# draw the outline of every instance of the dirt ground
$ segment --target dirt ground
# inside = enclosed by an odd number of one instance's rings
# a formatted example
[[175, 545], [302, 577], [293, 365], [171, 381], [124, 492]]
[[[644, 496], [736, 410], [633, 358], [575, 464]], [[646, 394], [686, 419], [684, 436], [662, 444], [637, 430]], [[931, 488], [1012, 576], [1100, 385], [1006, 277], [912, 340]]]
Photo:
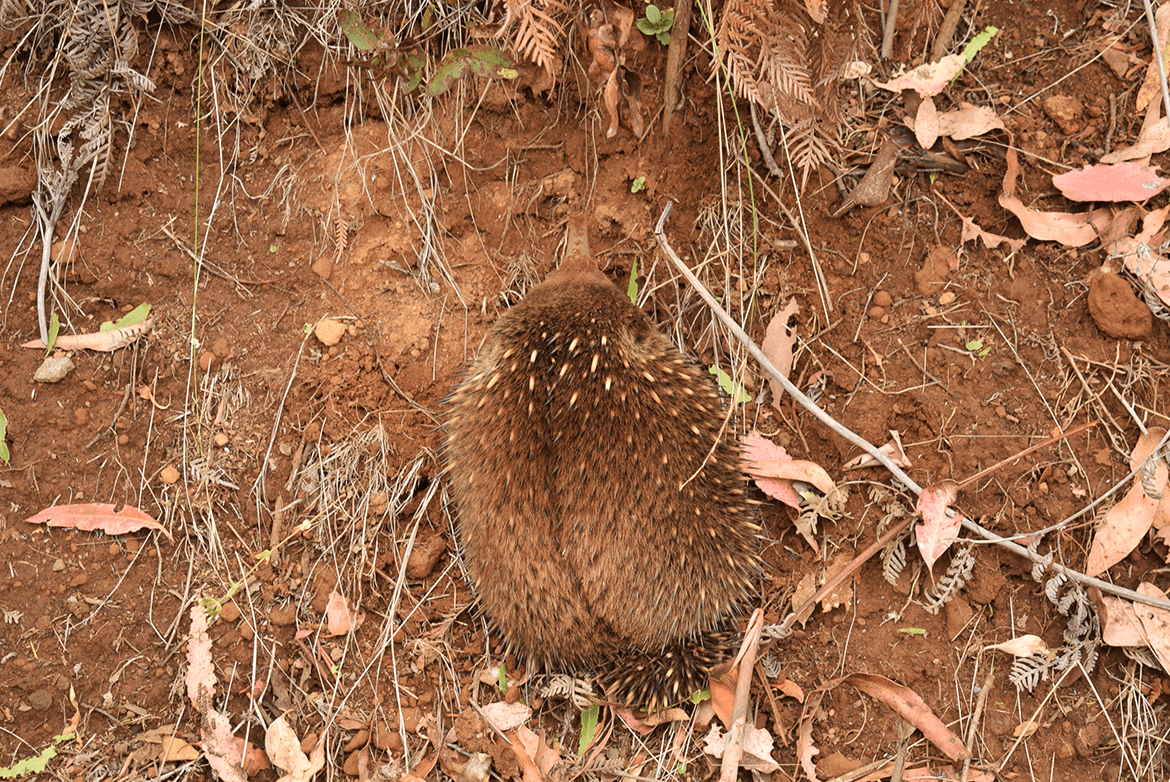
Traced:
[[[731, 365], [724, 331], [660, 253], [652, 230], [668, 200], [670, 242], [691, 263], [706, 256], [723, 207], [718, 102], [707, 53], [694, 44], [684, 72], [685, 103], [666, 138], [659, 117], [666, 48], [652, 45], [639, 55], [650, 131], [640, 143], [625, 126], [609, 139], [594, 90], [580, 73], [549, 95], [468, 79], [422, 114], [385, 122], [366, 75], [306, 48], [298, 84], [198, 136], [202, 170], [196, 200], [195, 29], [162, 29], [138, 57], [158, 89], [134, 116], [133, 142], [80, 214], [78, 251], [59, 277], [72, 306], [61, 333], [87, 333], [144, 301], [154, 306], [150, 336], [115, 352], [73, 351], [74, 371], [55, 385], [32, 381], [44, 352], [19, 347], [36, 336], [37, 245], [26, 258], [33, 165], [28, 121], [0, 139], [9, 202], [0, 208], [3, 312], [0, 330], [0, 396], [12, 461], [0, 467], [0, 768], [40, 753], [78, 712], [77, 739], [60, 744], [47, 772], [57, 779], [211, 778], [203, 760], [158, 762], [161, 735], [200, 741], [200, 723], [185, 695], [190, 605], [206, 594], [229, 604], [210, 630], [221, 689], [217, 705], [252, 742], [284, 711], [307, 749], [325, 733], [329, 774], [456, 776], [467, 752], [487, 751], [502, 778], [517, 774], [516, 760], [476, 724], [472, 706], [503, 698], [480, 674], [501, 660], [458, 567], [440, 454], [443, 401], [499, 313], [554, 267], [570, 205], [586, 205], [594, 253], [623, 291], [636, 261], [642, 307], [702, 365]], [[1105, 259], [1097, 243], [1078, 250], [1032, 240], [1017, 252], [959, 243], [962, 224], [943, 197], [986, 230], [1023, 239], [1022, 227], [999, 204], [1006, 135], [971, 157], [965, 174], [901, 168], [887, 202], [834, 216], [842, 201], [828, 168], [812, 175], [800, 207], [832, 301], [827, 313], [799, 233], [760, 188], [759, 266], [743, 257], [706, 276], [758, 343], [771, 316], [795, 296], [798, 386], [822, 374], [822, 407], [879, 446], [898, 431], [919, 484], [966, 478], [1066, 428], [1097, 419], [1101, 425], [1004, 467], [959, 495], [964, 513], [1005, 537], [1056, 524], [1122, 480], [1139, 430], [1111, 386], [1151, 425], [1168, 425], [1170, 327], [1158, 319], [1143, 342], [1107, 337], [1089, 316], [1086, 276]], [[772, 694], [756, 683], [754, 720], [774, 734], [781, 779], [801, 776], [794, 746], [803, 703], [774, 683], [794, 682], [806, 696], [827, 680], [855, 672], [879, 673], [912, 689], [969, 744], [977, 768], [1007, 759], [1000, 778], [1106, 780], [1135, 777], [1120, 747], [1141, 743], [1119, 719], [1141, 700], [1151, 736], [1165, 737], [1166, 676], [1105, 647], [1087, 680], [1075, 667], [1021, 692], [1006, 679], [1011, 659], [984, 647], [1030, 633], [1059, 648], [1067, 625], [1022, 557], [980, 544], [969, 584], [936, 615], [920, 602], [930, 576], [913, 564], [891, 585], [878, 558], [865, 564], [832, 610], [817, 611], [771, 649]], [[1145, 70], [1120, 80], [1089, 45], [1106, 5], [1068, 1], [979, 4], [975, 29], [1001, 29], [950, 95], [998, 108], [1024, 159], [1025, 202], [1057, 204], [1048, 175], [1095, 160], [1106, 143], [1132, 143], [1140, 124], [1130, 91]], [[759, 603], [769, 623], [781, 622], [802, 579], [871, 545], [885, 511], [859, 483], [840, 518], [820, 521], [818, 553], [796, 532], [794, 511], [771, 501], [761, 510], [770, 541]], [[912, 766], [949, 764], [920, 734], [903, 741], [895, 712], [846, 686], [828, 692], [812, 722], [822, 780], [906, 750]], [[890, 484], [884, 470], [841, 471], [859, 451], [790, 402], [757, 404], [766, 381], [750, 362], [739, 375], [753, 396], [736, 427], [754, 428], [840, 479]], [[710, 777], [715, 767], [686, 722], [644, 736], [617, 724], [590, 774]], [[110, 535], [29, 525], [24, 519], [57, 503], [133, 504], [161, 521], [169, 533]], [[508, 692], [536, 709], [531, 726], [567, 760], [577, 757], [578, 713], [564, 699], [540, 696], [538, 679]], [[1147, 542], [1107, 575], [1122, 586], [1165, 581], [1166, 546]], [[1082, 567], [1092, 531], [1092, 514], [1040, 543], [1073, 569]], [[365, 616], [356, 632], [334, 637], [316, 633], [333, 589]], [[17, 72], [0, 93], [5, 124], [32, 99], [36, 84]], [[1084, 109], [1077, 127], [1059, 126], [1041, 106], [1052, 94], [1079, 99]], [[1153, 737], [1138, 777], [1165, 779], [1168, 751]], [[1128, 14], [1136, 61], [1150, 59], [1137, 5]], [[190, 256], [197, 220], [211, 221], [198, 278]], [[332, 346], [310, 332], [325, 317], [345, 326]], [[977, 726], [968, 725], [992, 667], [996, 674]], [[921, 55], [901, 42], [882, 73]], [[5, 58], [17, 49], [20, 30], [0, 33]], [[764, 179], [795, 210], [793, 187]], [[753, 138], [749, 144], [757, 175], [766, 173]], [[235, 154], [240, 162], [221, 177], [220, 161]]]

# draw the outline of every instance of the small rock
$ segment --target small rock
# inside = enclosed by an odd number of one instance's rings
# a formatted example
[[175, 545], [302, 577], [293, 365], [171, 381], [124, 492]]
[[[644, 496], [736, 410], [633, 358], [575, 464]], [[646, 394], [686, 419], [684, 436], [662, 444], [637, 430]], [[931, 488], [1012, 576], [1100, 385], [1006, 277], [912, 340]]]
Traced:
[[357, 777], [359, 775], [361, 755], [360, 751], [354, 751], [345, 758], [343, 770], [346, 775]]
[[213, 352], [207, 351], [200, 355], [198, 365], [201, 371], [208, 372], [211, 368], [216, 360], [216, 356]]
[[1086, 725], [1079, 730], [1074, 739], [1073, 744], [1077, 754], [1084, 758], [1091, 757], [1101, 742], [1101, 731], [1099, 726], [1094, 722]]
[[54, 562], [52, 566], [52, 572], [60, 572], [64, 571], [66, 566], [62, 558], [57, 558]]
[[1152, 328], [1152, 315], [1148, 307], [1136, 296], [1128, 283], [1106, 266], [1091, 275], [1088, 299], [1089, 311], [1096, 325], [1108, 336], [1118, 339], [1143, 340], [1149, 335]]
[[80, 572], [73, 576], [70, 582], [70, 587], [73, 588], [83, 586], [88, 583], [88, 577], [86, 573]]
[[33, 190], [35, 189], [37, 180], [35, 171], [31, 167], [15, 166], [0, 167], [0, 207], [9, 203], [22, 204], [31, 202]]
[[296, 620], [296, 606], [292, 603], [281, 606], [274, 606], [269, 613], [269, 620], [276, 626], [290, 626], [294, 624]]
[[872, 301], [874, 305], [888, 309], [892, 306], [892, 298], [891, 294], [883, 290], [879, 290], [874, 295]]
[[332, 273], [333, 264], [332, 259], [326, 256], [322, 256], [315, 261], [311, 266], [311, 270], [320, 277], [325, 280], [329, 280]]
[[401, 753], [404, 746], [401, 735], [396, 728], [391, 727], [385, 720], [378, 720], [375, 726], [375, 730], [372, 738], [375, 747], [381, 750]]
[[924, 296], [932, 295], [941, 289], [949, 272], [949, 262], [954, 253], [951, 248], [941, 245], [936, 245], [931, 249], [923, 263], [922, 268], [913, 274], [918, 292]]
[[77, 426], [84, 426], [88, 424], [90, 420], [90, 414], [87, 408], [82, 407], [75, 410], [73, 416], [75, 422]]
[[446, 548], [444, 540], [440, 535], [421, 533], [416, 539], [405, 568], [406, 577], [411, 580], [417, 580], [425, 578], [430, 575], [441, 556], [445, 553]]
[[217, 432], [214, 437], [214, 441], [217, 446], [222, 448], [226, 446], [229, 442], [229, 438], [227, 434], [223, 432]]
[[950, 291], [946, 291], [940, 296], [939, 301], [939, 306], [945, 306], [955, 301], [956, 295]]
[[[129, 443], [129, 435], [123, 434], [118, 436], [118, 444], [124, 446]], [[176, 474], [176, 480], [177, 478], [177, 472]]]
[[240, 618], [241, 613], [239, 608], [234, 601], [228, 601], [222, 605], [219, 617], [228, 623], [233, 623]]
[[215, 339], [212, 345], [212, 351], [218, 358], [227, 358], [230, 354], [230, 347], [228, 341], [222, 336]]
[[34, 375], [34, 381], [41, 383], [57, 383], [69, 374], [76, 367], [68, 355], [47, 357], [38, 368]]
[[886, 309], [880, 306], [872, 306], [868, 312], [868, 318], [875, 320], [879, 320], [888, 313]]
[[864, 761], [848, 758], [839, 752], [833, 752], [816, 763], [816, 769], [822, 778], [831, 778], [843, 775], [855, 770], [864, 764]]
[[51, 707], [53, 701], [51, 692], [47, 689], [39, 689], [29, 694], [28, 699], [29, 704], [34, 710], [43, 711]]
[[492, 761], [491, 756], [483, 752], [479, 752], [471, 755], [468, 759], [462, 771], [457, 779], [457, 782], [486, 782], [489, 778]]
[[338, 344], [347, 330], [344, 324], [334, 319], [324, 318], [317, 323], [314, 328], [314, 334], [321, 343], [326, 346], [333, 346]]
[[180, 476], [179, 472], [173, 465], [167, 465], [161, 470], [160, 477], [164, 484], [168, 485], [172, 485], [178, 481]]
[[1043, 108], [1045, 112], [1060, 128], [1062, 133], [1069, 135], [1079, 132], [1082, 128], [1082, 120], [1084, 112], [1084, 106], [1081, 101], [1070, 96], [1056, 95], [1044, 99]]

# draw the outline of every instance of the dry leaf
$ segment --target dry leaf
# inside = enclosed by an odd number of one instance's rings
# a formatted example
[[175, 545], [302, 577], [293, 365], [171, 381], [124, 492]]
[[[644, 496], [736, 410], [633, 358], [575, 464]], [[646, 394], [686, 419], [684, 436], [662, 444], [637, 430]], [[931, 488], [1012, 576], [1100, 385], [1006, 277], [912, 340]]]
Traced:
[[325, 613], [326, 617], [326, 627], [328, 635], [335, 636], [346, 634], [353, 628], [352, 618], [346, 598], [335, 591], [331, 591]]
[[[86, 349], [104, 352], [111, 352], [130, 344], [149, 331], [154, 322], [154, 318], [149, 318], [141, 323], [105, 332], [90, 333], [78, 335], [61, 335], [55, 341], [54, 348], [61, 350], [75, 350]], [[46, 345], [38, 339], [21, 344], [22, 348], [46, 349]]]
[[1011, 252], [1016, 252], [1027, 243], [1024, 239], [1013, 239], [986, 231], [976, 224], [973, 219], [962, 214], [956, 206], [936, 191], [935, 194], [949, 206], [962, 221], [961, 244], [965, 244], [970, 241], [981, 240], [988, 249], [995, 249], [1001, 244], [1006, 242]]
[[[559, 753], [547, 745], [545, 740], [526, 727], [520, 726], [515, 730], [514, 735], [524, 748], [545, 778], [550, 778], [552, 770], [561, 760]], [[678, 712], [678, 709], [671, 709], [670, 712]]]
[[937, 131], [939, 136], [949, 137], [957, 141], [972, 138], [997, 129], [1001, 130], [1006, 129], [1002, 120], [991, 107], [978, 107], [963, 103], [960, 109], [947, 111], [937, 115]]
[[932, 98], [928, 97], [921, 101], [915, 118], [913, 130], [919, 146], [924, 150], [928, 150], [933, 147], [939, 136], [939, 122], [937, 109]]
[[212, 643], [208, 634], [208, 617], [206, 611], [200, 602], [195, 602], [190, 609], [191, 626], [188, 637], [188, 652], [187, 657], [189, 665], [185, 681], [188, 696], [197, 713], [203, 714], [210, 706], [216, 693], [217, 683], [211, 652]]
[[144, 529], [150, 529], [162, 532], [170, 539], [171, 535], [161, 524], [148, 514], [133, 506], [127, 505], [119, 506], [111, 504], [88, 503], [80, 504], [53, 506], [27, 519], [28, 523], [45, 523], [50, 527], [62, 527], [88, 531], [101, 531], [110, 535], [121, 535]]
[[1038, 653], [1049, 655], [1053, 654], [1041, 638], [1035, 635], [1023, 635], [1001, 643], [985, 647], [985, 651], [997, 650], [1002, 651], [1017, 657], [1030, 657]]
[[157, 758], [159, 763], [176, 762], [184, 762], [198, 759], [200, 754], [198, 749], [181, 738], [171, 735], [164, 735], [162, 739]]
[[[889, 430], [892, 437], [891, 441], [882, 446], [878, 450], [887, 456], [898, 466], [907, 469], [913, 468], [913, 464], [906, 455], [900, 440], [900, 433], [896, 430]], [[846, 463], [843, 467], [843, 471], [847, 471], [875, 466], [884, 467], [875, 457], [868, 453], [864, 453]]]
[[[1094, 536], [1085, 564], [1085, 574], [1092, 576], [1099, 575], [1124, 558], [1133, 550], [1152, 527], [1162, 498], [1156, 499], [1145, 495], [1140, 474], [1134, 477], [1134, 484], [1124, 498], [1109, 510], [1104, 521]], [[1130, 467], [1133, 471], [1151, 454], [1165, 433], [1164, 429], [1154, 427], [1139, 438], [1130, 459]], [[1164, 460], [1160, 460], [1154, 477], [1165, 487], [1167, 472]]]
[[204, 756], [221, 782], [246, 782], [246, 775], [238, 761], [243, 759], [237, 748], [235, 737], [232, 733], [231, 720], [225, 715], [214, 709], [208, 709], [204, 714], [204, 724], [200, 731]]
[[1134, 609], [1134, 603], [1112, 596], [1101, 596], [1107, 610], [1099, 612], [1102, 616], [1102, 641], [1107, 645], [1115, 647], [1146, 647], [1148, 643], [1141, 623]]
[[[740, 763], [740, 768], [770, 774], [778, 770], [779, 766], [771, 756], [774, 746], [774, 739], [768, 731], [756, 727], [749, 721], [745, 726], [742, 757]], [[703, 750], [717, 759], [721, 759], [726, 748], [727, 736], [717, 724], [713, 726], [704, 739], [705, 745]]]
[[[1132, 606], [1140, 622], [1149, 646], [1156, 656], [1164, 671], [1170, 671], [1170, 611], [1158, 608], [1142, 603], [1136, 603]], [[1165, 601], [1169, 598], [1161, 589], [1147, 582], [1141, 582], [1136, 591], [1143, 595]]]
[[[1160, 83], [1157, 64], [1154, 58], [1157, 54], [1153, 52], [1135, 102], [1135, 110], [1140, 113], [1150, 104], [1155, 95], [1160, 96]], [[1155, 28], [1158, 34], [1158, 40], [1163, 43], [1161, 55], [1164, 69], [1170, 69], [1170, 41], [1168, 37], [1170, 33], [1170, 5], [1162, 2], [1155, 13]]]
[[755, 431], [743, 439], [742, 448], [743, 469], [754, 478], [761, 490], [795, 508], [800, 506], [800, 497], [791, 482], [797, 480], [811, 484], [826, 495], [835, 488], [835, 483], [821, 467], [811, 462], [793, 460], [782, 447], [775, 444]]
[[482, 707], [481, 712], [486, 721], [495, 729], [502, 733], [513, 730], [521, 726], [531, 715], [531, 710], [527, 705], [518, 702], [513, 704], [502, 702], [496, 702]]
[[924, 523], [915, 527], [915, 532], [919, 550], [931, 573], [933, 565], [951, 545], [957, 536], [962, 524], [962, 516], [956, 512], [952, 518], [945, 513], [947, 506], [954, 502], [957, 496], [957, 484], [950, 480], [945, 480], [924, 488], [918, 499], [916, 513], [923, 518]]
[[324, 767], [325, 757], [325, 735], [321, 736], [308, 757], [301, 749], [300, 741], [286, 719], [287, 711], [270, 724], [265, 735], [265, 748], [269, 758], [273, 764], [286, 773], [277, 782], [308, 782]]
[[1016, 181], [1020, 171], [1017, 151], [1013, 148], [1009, 148], [1007, 154], [1007, 171], [1004, 178], [1003, 190], [998, 199], [1001, 206], [1015, 214], [1027, 234], [1032, 237], [1044, 241], [1057, 241], [1066, 246], [1078, 247], [1097, 240], [1097, 234], [1090, 222], [1090, 213], [1069, 213], [1041, 212], [1027, 208], [1015, 194]]
[[[846, 605], [851, 600], [853, 592], [852, 584], [856, 577], [856, 573], [851, 577], [846, 579], [831, 592], [821, 599], [822, 613], [826, 613], [842, 605]], [[855, 552], [851, 549], [842, 549], [826, 566], [822, 579], [822, 583], [828, 583], [839, 573], [851, 564], [855, 556]]]
[[1156, 176], [1157, 166], [1150, 167], [1138, 162], [1127, 162], [1110, 165], [1094, 165], [1053, 176], [1052, 181], [1065, 197], [1075, 201], [1142, 202], [1156, 195], [1170, 185], [1170, 181]]
[[[761, 348], [780, 373], [787, 379], [791, 370], [793, 361], [793, 348], [797, 341], [796, 331], [790, 331], [787, 326], [788, 320], [799, 312], [799, 305], [794, 296], [784, 308], [773, 316], [767, 328]], [[772, 391], [772, 406], [778, 408], [781, 399], [785, 393], [784, 387], [777, 381], [769, 377], [769, 386]]]
[[522, 771], [522, 776], [523, 782], [543, 782], [541, 772], [519, 737], [514, 732], [509, 738], [510, 745], [515, 755], [518, 764]]
[[910, 89], [916, 91], [922, 98], [929, 98], [942, 92], [950, 82], [965, 66], [964, 57], [960, 54], [946, 56], [937, 62], [920, 66], [887, 82], [875, 82], [876, 86], [894, 92]]
[[1031, 720], [1019, 724], [1013, 731], [1013, 737], [1017, 738], [1024, 737], [1028, 737], [1034, 734], [1040, 726], [1035, 720]]

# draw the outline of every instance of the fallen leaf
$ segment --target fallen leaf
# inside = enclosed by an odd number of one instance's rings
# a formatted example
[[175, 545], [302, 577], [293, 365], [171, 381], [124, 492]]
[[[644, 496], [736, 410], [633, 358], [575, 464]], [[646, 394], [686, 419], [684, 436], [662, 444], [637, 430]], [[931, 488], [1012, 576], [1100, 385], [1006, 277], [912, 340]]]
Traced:
[[554, 767], [561, 762], [561, 757], [557, 751], [548, 746], [544, 739], [526, 727], [521, 726], [516, 729], [514, 734], [523, 746], [539, 770], [548, 779]]
[[997, 650], [1002, 651], [1017, 657], [1030, 657], [1036, 654], [1050, 655], [1051, 651], [1040, 637], [1033, 635], [1023, 635], [1001, 643], [985, 647], [985, 651]]
[[928, 150], [933, 147], [939, 136], [939, 122], [937, 110], [932, 98], [928, 97], [921, 101], [916, 115], [913, 129], [919, 146], [924, 150]]
[[[771, 756], [774, 746], [774, 739], [768, 731], [758, 728], [750, 721], [745, 726], [742, 748], [743, 752], [740, 763], [740, 768], [770, 774], [778, 770], [779, 766]], [[713, 724], [704, 741], [704, 751], [718, 759], [721, 758], [726, 748], [728, 734], [721, 729], [718, 724]]]
[[744, 470], [755, 478], [758, 487], [766, 493], [795, 508], [800, 507], [800, 497], [791, 482], [797, 480], [808, 482], [827, 495], [836, 486], [825, 470], [814, 463], [793, 460], [782, 447], [775, 444], [754, 430], [744, 439], [741, 447]]
[[[856, 577], [855, 573], [854, 576], [846, 579], [831, 592], [821, 599], [822, 613], [826, 613], [842, 605], [848, 604], [853, 594], [852, 584]], [[840, 551], [825, 567], [825, 571], [822, 577], [822, 584], [830, 581], [839, 573], [851, 564], [855, 557], [855, 552], [851, 549], [847, 548]]]
[[929, 98], [942, 92], [950, 82], [965, 66], [964, 57], [960, 54], [946, 55], [937, 62], [922, 65], [887, 82], [875, 82], [876, 86], [894, 92], [910, 89], [918, 93], [922, 98]]
[[1159, 122], [1147, 128], [1143, 127], [1133, 145], [1117, 149], [1101, 157], [1099, 162], [1107, 164], [1133, 160], [1148, 159], [1151, 155], [1160, 153], [1170, 149], [1170, 126], [1165, 122]]
[[976, 224], [973, 219], [962, 214], [956, 206], [935, 190], [936, 195], [948, 205], [962, 221], [961, 238], [960, 243], [965, 244], [970, 241], [981, 241], [989, 249], [995, 249], [1001, 244], [1006, 242], [1011, 252], [1016, 252], [1027, 243], [1024, 239], [1013, 239], [986, 231]]
[[1026, 233], [1033, 238], [1045, 241], [1057, 241], [1066, 246], [1078, 247], [1097, 240], [1097, 234], [1090, 222], [1090, 213], [1074, 213], [1041, 212], [1027, 208], [1015, 194], [1016, 181], [1020, 170], [1017, 151], [1013, 148], [1009, 148], [1007, 154], [1007, 172], [1004, 177], [1003, 190], [998, 198], [1000, 204], [1018, 218]]
[[[130, 344], [149, 331], [155, 320], [151, 318], [141, 323], [105, 332], [58, 336], [54, 344], [55, 348], [61, 350], [75, 350], [86, 349], [104, 352], [111, 352]], [[22, 348], [46, 349], [46, 345], [38, 339], [21, 344]]]
[[[1133, 607], [1144, 632], [1149, 646], [1156, 656], [1164, 671], [1170, 671], [1170, 611], [1158, 608], [1142, 603], [1134, 603]], [[1136, 591], [1143, 595], [1165, 601], [1169, 598], [1161, 589], [1147, 582], [1141, 582]]]
[[119, 506], [111, 504], [88, 503], [80, 504], [53, 506], [27, 519], [27, 523], [45, 523], [50, 527], [62, 527], [88, 531], [101, 531], [110, 535], [121, 535], [137, 531], [145, 528], [160, 531], [170, 539], [171, 535], [161, 524], [148, 514], [133, 506], [127, 505]]
[[159, 763], [176, 762], [184, 762], [198, 759], [200, 755], [199, 749], [179, 737], [171, 735], [164, 735], [161, 740], [161, 744], [157, 758]]
[[221, 782], [246, 782], [247, 778], [239, 761], [243, 759], [237, 747], [236, 740], [232, 733], [231, 720], [225, 715], [210, 707], [204, 714], [203, 726], [200, 731], [204, 756]]
[[[1085, 574], [1091, 576], [1099, 575], [1124, 558], [1137, 546], [1152, 527], [1162, 498], [1152, 498], [1145, 493], [1140, 474], [1134, 477], [1134, 484], [1124, 498], [1109, 510], [1104, 521], [1095, 534], [1085, 564]], [[1165, 433], [1164, 429], [1154, 427], [1140, 437], [1134, 448], [1130, 461], [1131, 470], [1137, 469], [1154, 450]], [[1162, 485], [1166, 483], [1166, 467], [1163, 460], [1159, 460], [1156, 476], [1160, 476]]]
[[343, 635], [349, 632], [353, 627], [352, 617], [346, 598], [335, 591], [331, 591], [325, 613], [326, 617], [326, 627], [328, 635], [333, 636]]
[[512, 704], [501, 702], [495, 702], [481, 707], [482, 715], [492, 727], [502, 733], [506, 733], [519, 727], [531, 716], [531, 709], [526, 705], [519, 702]]
[[1013, 731], [1013, 737], [1017, 738], [1024, 737], [1028, 737], [1034, 734], [1040, 726], [1035, 720], [1030, 720], [1019, 724]]
[[[1136, 112], [1142, 112], [1151, 102], [1155, 95], [1160, 95], [1160, 83], [1158, 69], [1155, 59], [1158, 53], [1152, 53], [1142, 84], [1139, 89], [1135, 103]], [[1155, 13], [1155, 28], [1162, 45], [1161, 55], [1164, 69], [1170, 68], [1170, 19], [1170, 6], [1162, 2]]]
[[[798, 338], [794, 330], [790, 330], [787, 325], [789, 319], [799, 312], [799, 304], [793, 296], [786, 306], [773, 316], [766, 330], [761, 349], [781, 374], [787, 379], [792, 368], [793, 358], [793, 350]], [[785, 394], [784, 386], [769, 376], [769, 386], [772, 392], [772, 406], [778, 408], [780, 400]]]
[[932, 574], [933, 565], [951, 545], [957, 536], [962, 524], [962, 516], [956, 512], [953, 518], [947, 515], [944, 510], [957, 498], [957, 484], [950, 480], [945, 480], [923, 489], [918, 499], [916, 513], [923, 518], [924, 523], [916, 526], [915, 530], [919, 551]]
[[269, 724], [265, 737], [265, 749], [271, 762], [285, 773], [277, 782], [309, 782], [324, 766], [325, 735], [322, 735], [308, 757], [300, 748], [300, 741], [286, 719], [287, 712]]
[[[543, 782], [541, 772], [521, 739], [514, 732], [509, 738], [509, 742], [521, 770], [523, 782]], [[425, 774], [420, 774], [420, 778], [425, 779]]]
[[938, 135], [948, 137], [958, 141], [967, 139], [982, 135], [996, 129], [1003, 130], [1005, 126], [1002, 120], [992, 108], [984, 106], [978, 107], [963, 103], [961, 108], [937, 114], [937, 129]]
[[1150, 167], [1138, 162], [1126, 162], [1109, 165], [1097, 164], [1070, 171], [1052, 177], [1053, 183], [1065, 197], [1071, 200], [1084, 202], [1097, 201], [1122, 202], [1127, 201], [1142, 202], [1156, 195], [1170, 185], [1170, 180], [1157, 177], [1157, 166]]
[[793, 698], [799, 702], [803, 703], [805, 698], [803, 690], [798, 684], [788, 679], [783, 679], [780, 683], [769, 685], [779, 690], [785, 695]]
[[1107, 645], [1115, 647], [1146, 647], [1148, 643], [1141, 623], [1134, 609], [1134, 603], [1112, 596], [1101, 596], [1107, 610], [1103, 612], [1102, 633], [1102, 641]]
[[[906, 455], [900, 440], [900, 433], [896, 430], [889, 430], [892, 437], [891, 441], [882, 446], [878, 450], [887, 456], [897, 465], [906, 469], [912, 468], [913, 464]], [[847, 471], [875, 466], [884, 467], [875, 457], [868, 453], [864, 453], [846, 463], [843, 467], [843, 471]]]

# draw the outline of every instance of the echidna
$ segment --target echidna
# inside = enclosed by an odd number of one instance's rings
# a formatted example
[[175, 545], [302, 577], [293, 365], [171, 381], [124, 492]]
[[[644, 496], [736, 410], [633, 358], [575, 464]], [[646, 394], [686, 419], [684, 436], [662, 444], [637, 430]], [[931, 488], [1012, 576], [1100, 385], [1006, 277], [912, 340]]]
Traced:
[[450, 398], [446, 449], [463, 559], [485, 614], [519, 655], [550, 667], [597, 671], [609, 698], [653, 708], [678, 701], [704, 685], [705, 671], [726, 652], [725, 636], [714, 633], [736, 617], [755, 586], [760, 533], [735, 450], [720, 439], [723, 420], [717, 388], [595, 267], [584, 227], [570, 230], [567, 255], [560, 269], [499, 318], [483, 348]]

